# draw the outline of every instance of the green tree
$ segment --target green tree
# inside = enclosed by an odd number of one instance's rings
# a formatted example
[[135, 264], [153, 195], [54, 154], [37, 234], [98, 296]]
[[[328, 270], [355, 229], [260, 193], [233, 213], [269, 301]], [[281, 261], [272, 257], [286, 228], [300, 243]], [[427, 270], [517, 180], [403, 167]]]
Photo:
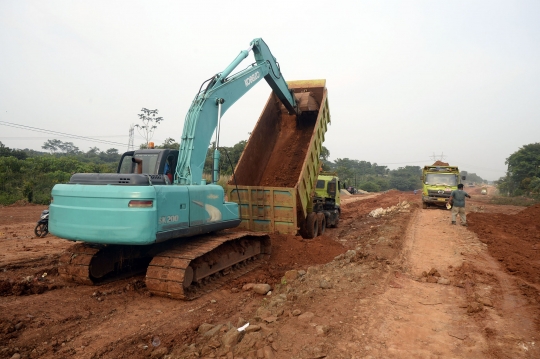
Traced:
[[50, 152], [52, 154], [56, 153], [60, 148], [60, 146], [62, 143], [62, 141], [55, 139], [51, 140], [48, 140], [40, 147]]
[[381, 190], [380, 186], [376, 183], [372, 182], [368, 181], [370, 182], [365, 182], [358, 185], [358, 188], [365, 191], [370, 192], [378, 192]]
[[158, 113], [158, 109], [150, 110], [146, 108], [141, 109], [142, 114], [137, 114], [143, 125], [136, 124], [135, 126], [140, 135], [144, 138], [145, 142], [144, 144], [148, 147], [148, 144], [152, 138], [155, 130], [158, 124], [163, 121], [163, 117], [156, 117]]
[[330, 151], [324, 146], [322, 146], [320, 155], [320, 159], [324, 161], [327, 161], [330, 155]]
[[60, 150], [65, 154], [77, 154], [81, 153], [81, 152], [77, 146], [76, 146], [71, 142], [62, 142], [62, 140], [59, 146]]
[[24, 151], [20, 150], [10, 149], [10, 148], [6, 146], [0, 141], [0, 157], [8, 157], [12, 156], [18, 159], [25, 159], [28, 157], [26, 153]]
[[535, 189], [534, 184], [536, 183], [535, 178], [540, 176], [540, 143], [535, 143], [531, 144], [525, 145], [508, 157], [505, 163], [508, 166], [506, 176], [497, 181], [497, 185], [500, 192], [504, 194], [505, 193], [511, 196], [520, 195], [530, 193]]
[[64, 142], [57, 139], [47, 140], [41, 147], [46, 150], [48, 150], [52, 155], [60, 151], [65, 154], [75, 155], [81, 153], [78, 147], [71, 142]]
[[180, 146], [179, 145], [173, 138], [169, 137], [170, 138], [165, 139], [162, 145], [158, 146], [155, 147], [157, 148], [178, 150]]
[[322, 146], [320, 155], [322, 170], [325, 171], [331, 171], [332, 169], [331, 163], [328, 159], [330, 155], [330, 151], [324, 146]]
[[[232, 175], [233, 170], [237, 165], [242, 154], [247, 144], [247, 140], [242, 140], [237, 143], [231, 147], [220, 147], [220, 154], [219, 171], [220, 175]], [[212, 142], [208, 149], [207, 154], [205, 161], [204, 172], [208, 174], [212, 173], [213, 169], [213, 157], [215, 142]], [[233, 168], [231, 168], [231, 161]]]
[[422, 184], [420, 179], [422, 171], [421, 167], [417, 166], [404, 166], [406, 167], [401, 167], [396, 170], [390, 171], [390, 186], [399, 190], [403, 191], [407, 191], [416, 189], [421, 188]]
[[104, 162], [117, 164], [119, 161], [121, 156], [116, 148], [111, 148], [99, 153], [99, 158]]
[[531, 193], [536, 195], [540, 194], [540, 177], [533, 177], [531, 181], [529, 186]]

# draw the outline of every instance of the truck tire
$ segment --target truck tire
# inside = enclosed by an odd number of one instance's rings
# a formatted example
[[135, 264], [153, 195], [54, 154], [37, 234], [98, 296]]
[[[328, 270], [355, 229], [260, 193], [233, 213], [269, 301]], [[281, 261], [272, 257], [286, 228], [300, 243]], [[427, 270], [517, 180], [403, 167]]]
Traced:
[[317, 214], [313, 212], [307, 216], [306, 222], [305, 233], [305, 238], [307, 239], [311, 239], [315, 238], [318, 234], [318, 221]]
[[326, 217], [323, 212], [319, 212], [318, 214], [317, 212], [318, 233], [318, 236], [324, 234], [326, 227], [327, 223], [326, 222]]
[[339, 217], [339, 213], [338, 212], [338, 216], [335, 220], [333, 226], [335, 228], [337, 227], [340, 219]]
[[422, 202], [422, 207], [423, 209], [427, 209], [428, 207], [426, 202]]
[[326, 226], [328, 228], [336, 228], [339, 222], [339, 217], [340, 213], [339, 211], [335, 211], [329, 212], [328, 211], [324, 213], [327, 215], [327, 219]]

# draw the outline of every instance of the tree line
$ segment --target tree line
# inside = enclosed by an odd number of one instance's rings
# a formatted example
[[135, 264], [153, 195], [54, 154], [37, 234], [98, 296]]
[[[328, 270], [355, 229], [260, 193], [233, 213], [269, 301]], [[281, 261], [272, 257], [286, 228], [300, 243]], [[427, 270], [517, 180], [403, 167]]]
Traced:
[[520, 196], [526, 196], [540, 198], [540, 143], [532, 143], [521, 147], [507, 158], [505, 162], [507, 166], [507, 173], [497, 181], [496, 184], [501, 194], [509, 197]]
[[0, 205], [8, 205], [20, 200], [25, 200], [30, 203], [45, 204], [50, 203], [50, 195], [52, 187], [56, 184], [68, 182], [72, 174], [81, 172], [96, 173], [116, 172], [117, 165], [120, 155], [117, 149], [109, 149], [101, 152], [96, 146], [85, 152], [81, 151], [71, 143], [57, 140], [49, 140], [41, 147], [49, 152], [41, 152], [27, 149], [21, 150], [9, 148], [0, 141]]
[[[57, 140], [47, 140], [42, 147], [47, 152], [42, 152], [26, 149], [22, 150], [9, 148], [0, 142], [0, 204], [7, 205], [22, 199], [33, 203], [48, 204], [50, 200], [50, 193], [54, 184], [68, 182], [72, 174], [77, 172], [98, 173], [115, 172], [121, 155], [117, 149], [111, 148], [104, 150], [94, 147], [83, 153], [74, 143]], [[406, 166], [391, 170], [386, 166], [366, 161], [347, 158], [338, 158], [333, 161], [329, 161], [330, 151], [323, 146], [321, 157], [323, 170], [337, 173], [343, 184], [370, 192], [377, 192], [392, 189], [411, 191], [422, 187], [421, 178], [422, 166]], [[524, 146], [507, 158], [508, 170], [505, 177], [500, 178], [496, 183], [502, 194], [510, 196], [528, 195], [537, 196], [540, 192], [540, 142]], [[248, 141], [244, 140], [230, 147], [220, 147], [221, 155], [219, 166], [221, 175], [231, 175]], [[205, 165], [205, 173], [211, 174], [213, 165], [213, 143], [208, 149]], [[167, 138], [158, 148], [178, 149], [179, 145], [173, 138]], [[467, 173], [467, 181], [481, 183], [485, 181], [474, 173]]]

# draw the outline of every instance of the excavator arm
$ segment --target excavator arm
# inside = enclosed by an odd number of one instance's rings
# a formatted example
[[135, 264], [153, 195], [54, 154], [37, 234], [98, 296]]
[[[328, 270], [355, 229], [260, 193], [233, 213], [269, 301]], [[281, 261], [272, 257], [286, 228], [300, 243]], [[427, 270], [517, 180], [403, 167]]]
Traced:
[[[222, 72], [214, 76], [201, 86], [200, 90], [194, 99], [186, 117], [180, 145], [179, 157], [175, 174], [175, 184], [201, 184], [202, 176], [207, 151], [212, 135], [218, 126], [222, 115], [239, 99], [257, 83], [264, 78], [287, 109], [290, 114], [298, 114], [297, 105], [294, 97], [282, 75], [278, 64], [266, 44], [260, 37], [252, 41], [249, 48], [240, 52], [233, 62]], [[253, 50], [256, 62], [245, 69], [231, 76], [232, 71], [248, 56], [251, 50]]]

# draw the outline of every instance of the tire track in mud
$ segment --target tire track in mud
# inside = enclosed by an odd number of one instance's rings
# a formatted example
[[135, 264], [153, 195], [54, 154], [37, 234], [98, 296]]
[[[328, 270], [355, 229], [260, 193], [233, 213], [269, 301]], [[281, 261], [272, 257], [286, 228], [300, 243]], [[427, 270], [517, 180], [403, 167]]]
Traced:
[[[449, 225], [449, 211], [431, 210], [416, 211], [410, 221], [399, 263], [404, 269], [404, 273], [395, 272], [395, 278], [387, 283], [386, 291], [373, 306], [374, 316], [370, 320], [369, 331], [377, 333], [371, 341], [386, 344], [370, 351], [372, 355], [391, 358], [412, 357], [440, 357], [477, 358], [492, 357], [535, 358], [540, 354], [534, 343], [535, 337], [534, 308], [530, 307], [520, 292], [514, 279], [503, 271], [498, 263], [487, 253], [486, 247], [473, 233], [462, 227]], [[440, 277], [425, 275], [433, 267]]]

